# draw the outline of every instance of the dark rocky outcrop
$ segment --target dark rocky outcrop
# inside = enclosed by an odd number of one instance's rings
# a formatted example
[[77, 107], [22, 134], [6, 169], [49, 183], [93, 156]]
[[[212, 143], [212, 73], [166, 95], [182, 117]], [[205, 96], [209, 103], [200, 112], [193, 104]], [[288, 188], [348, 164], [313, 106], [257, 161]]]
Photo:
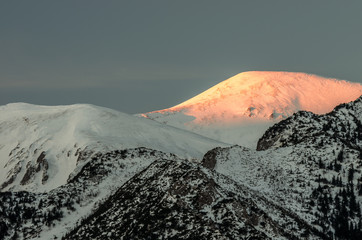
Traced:
[[301, 143], [313, 142], [324, 137], [325, 140], [331, 139], [335, 139], [355, 149], [362, 149], [362, 100], [362, 96], [355, 101], [337, 106], [332, 112], [322, 115], [317, 115], [310, 112], [301, 111], [282, 121], [269, 128], [258, 142], [257, 146], [257, 150], [264, 150], [272, 148], [291, 146]]
[[[86, 219], [76, 228], [64, 237], [64, 239], [194, 239], [270, 239], [274, 238], [289, 239], [298, 239], [300, 233], [297, 229], [304, 229], [306, 238], [320, 238], [315, 230], [302, 221], [264, 199], [243, 186], [237, 185], [224, 177], [187, 161], [159, 160], [152, 164], [145, 170], [131, 179], [97, 209], [95, 213]], [[281, 219], [286, 218], [288, 224], [294, 225], [294, 231], [289, 231], [274, 218], [270, 217], [262, 208], [269, 209], [274, 214], [278, 214]], [[224, 186], [230, 187], [233, 191], [229, 190]]]

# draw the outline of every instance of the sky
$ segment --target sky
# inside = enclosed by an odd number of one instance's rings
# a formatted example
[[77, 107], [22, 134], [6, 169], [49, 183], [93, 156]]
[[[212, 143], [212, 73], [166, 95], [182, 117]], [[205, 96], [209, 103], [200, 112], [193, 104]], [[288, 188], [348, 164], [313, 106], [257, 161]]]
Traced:
[[24, 102], [43, 105], [62, 105], [78, 103], [88, 103], [106, 107], [129, 113], [140, 113], [167, 108], [180, 103], [240, 72], [258, 70], [304, 72], [362, 83], [362, 1], [308, 0], [299, 1], [291, 0], [241, 0], [237, 1], [225, 0], [164, 0], [119, 0], [115, 1], [75, 0], [50, 1], [45, 0], [6, 0], [0, 2], [0, 105], [15, 102]]

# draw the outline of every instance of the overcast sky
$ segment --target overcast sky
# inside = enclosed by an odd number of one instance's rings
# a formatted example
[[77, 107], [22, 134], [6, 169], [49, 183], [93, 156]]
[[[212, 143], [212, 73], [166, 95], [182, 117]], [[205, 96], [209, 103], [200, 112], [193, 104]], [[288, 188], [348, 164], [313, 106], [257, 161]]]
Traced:
[[244, 1], [183, 0], [105, 1], [79, 0], [45, 1], [9, 1], [0, 1], [0, 105], [12, 102], [24, 102], [46, 105], [89, 103], [107, 107], [130, 113], [146, 112], [173, 106], [240, 72], [252, 70], [276, 70], [305, 72], [362, 83], [362, 1], [305, 0], [301, 1], [286, 0]]

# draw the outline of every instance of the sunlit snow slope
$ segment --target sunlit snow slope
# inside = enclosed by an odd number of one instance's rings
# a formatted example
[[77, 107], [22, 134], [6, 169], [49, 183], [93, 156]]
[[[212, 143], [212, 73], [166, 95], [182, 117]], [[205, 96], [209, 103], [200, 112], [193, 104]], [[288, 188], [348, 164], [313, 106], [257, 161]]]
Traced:
[[163, 110], [142, 114], [142, 116], [175, 126], [187, 129], [206, 136], [226, 142], [233, 143], [255, 148], [257, 141], [268, 127], [280, 120], [287, 117], [300, 110], [311, 111], [318, 114], [326, 113], [332, 110], [336, 105], [357, 99], [362, 93], [362, 84], [352, 83], [340, 80], [324, 78], [319, 76], [303, 73], [254, 71], [252, 72], [243, 72], [220, 83], [198, 95], [176, 106]]
[[15, 188], [14, 190], [28, 190], [39, 191], [52, 189], [65, 183], [71, 173], [85, 164], [84, 159], [95, 153], [130, 148], [145, 147], [179, 155], [186, 158], [201, 158], [206, 151], [216, 146], [224, 144], [187, 131], [160, 124], [154, 121], [140, 118], [105, 108], [89, 105], [54, 106], [50, 107], [33, 105], [21, 103], [0, 106], [0, 191]]

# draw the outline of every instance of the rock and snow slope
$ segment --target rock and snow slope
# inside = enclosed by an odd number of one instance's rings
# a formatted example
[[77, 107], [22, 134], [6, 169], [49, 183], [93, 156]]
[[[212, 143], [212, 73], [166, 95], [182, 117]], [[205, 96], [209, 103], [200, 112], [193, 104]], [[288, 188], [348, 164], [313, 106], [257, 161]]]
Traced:
[[335, 237], [339, 239], [362, 239], [362, 219], [361, 215], [362, 195], [362, 96], [355, 101], [337, 106], [331, 113], [323, 115], [317, 115], [310, 112], [299, 112], [271, 127], [258, 142], [258, 149], [263, 151], [256, 151], [237, 146], [225, 148], [217, 148], [207, 153], [203, 160], [203, 165], [231, 178], [236, 182], [241, 183], [262, 194], [286, 210], [293, 212], [303, 219], [328, 235], [329, 240]]
[[184, 160], [159, 160], [154, 162], [146, 169], [131, 179], [120, 188], [89, 217], [83, 221], [81, 225], [65, 236], [64, 239], [197, 239], [322, 239], [325, 235], [306, 223], [291, 212], [286, 211], [243, 185], [237, 184], [226, 177], [202, 167]]
[[99, 203], [104, 201], [130, 179], [137, 174], [146, 168], [153, 162], [159, 159], [165, 159], [172, 160], [179, 159], [175, 155], [145, 148], [138, 148], [134, 149], [117, 150], [101, 153], [97, 153], [92, 156], [84, 156], [87, 163], [65, 184], [58, 187], [50, 191], [40, 192], [18, 191], [0, 192], [0, 239], [59, 239], [73, 228], [78, 225], [81, 220], [91, 214], [97, 208]]
[[166, 109], [143, 114], [141, 116], [174, 126], [192, 131], [211, 138], [230, 143], [255, 148], [257, 141], [268, 127], [300, 110], [311, 111], [317, 114], [327, 113], [339, 104], [355, 100], [362, 94], [362, 85], [334, 79], [329, 79], [310, 74], [286, 72], [269, 72], [255, 71], [241, 73], [220, 83], [200, 94], [176, 106]]
[[293, 213], [275, 204], [249, 188], [215, 172], [190, 161], [179, 159], [174, 155], [143, 148], [117, 151], [94, 155], [75, 177], [66, 184], [45, 193], [19, 192], [0, 192], [0, 239], [147, 239], [251, 239], [323, 239], [325, 235]]
[[[353, 102], [340, 105], [331, 112], [323, 115], [301, 111], [269, 128], [258, 142], [257, 151], [238, 146], [230, 146], [186, 131], [145, 119], [90, 105], [47, 107], [24, 104], [12, 104], [0, 107], [0, 239], [118, 239], [123, 238], [142, 239], [146, 238], [209, 239], [334, 239], [362, 239], [362, 96]], [[334, 104], [327, 93], [319, 95], [303, 93], [295, 78], [306, 84], [310, 81], [315, 82], [308, 89], [332, 91], [338, 87], [347, 92], [343, 99], [353, 98], [362, 86], [301, 74], [253, 72], [245, 74], [262, 79], [246, 86], [247, 93], [262, 104], [248, 107], [245, 114], [235, 120], [232, 113], [218, 108], [218, 101], [225, 101], [225, 109], [239, 96], [236, 91], [235, 99], [226, 101], [232, 94], [227, 97], [217, 97], [213, 103], [207, 101], [216, 95], [212, 92], [204, 98], [196, 98], [195, 102], [207, 107], [193, 108], [193, 101], [181, 106], [183, 110], [150, 113], [149, 117], [159, 117], [160, 121], [170, 120], [182, 125], [191, 117], [182, 113], [192, 108], [207, 116], [207, 111], [215, 107], [215, 114], [210, 118], [200, 119], [210, 125], [206, 127], [197, 121], [187, 124], [187, 128], [196, 129], [233, 139], [226, 135], [235, 132], [243, 124], [253, 131], [244, 119], [266, 126], [287, 116], [301, 107], [308, 108], [307, 99], [314, 112], [327, 111], [327, 107]], [[235, 123], [223, 134], [224, 128], [211, 123], [215, 119], [225, 124]], [[269, 91], [276, 93], [270, 98], [258, 95], [258, 91], [265, 94]], [[288, 102], [294, 88], [297, 101]], [[287, 76], [291, 76], [296, 80], [289, 84]], [[258, 132], [250, 137], [256, 143]], [[230, 92], [235, 88], [223, 86]], [[280, 81], [282, 86], [274, 85]]]
[[154, 121], [140, 118], [105, 108], [89, 105], [54, 106], [50, 107], [18, 103], [5, 105], [0, 107], [0, 191], [9, 190], [19, 190], [42, 191], [50, 190], [65, 183], [71, 174], [75, 174], [78, 169], [83, 166], [88, 155], [118, 149], [146, 147], [178, 155], [184, 158], [201, 158], [206, 151], [216, 146], [225, 144], [173, 127], [160, 124]]

